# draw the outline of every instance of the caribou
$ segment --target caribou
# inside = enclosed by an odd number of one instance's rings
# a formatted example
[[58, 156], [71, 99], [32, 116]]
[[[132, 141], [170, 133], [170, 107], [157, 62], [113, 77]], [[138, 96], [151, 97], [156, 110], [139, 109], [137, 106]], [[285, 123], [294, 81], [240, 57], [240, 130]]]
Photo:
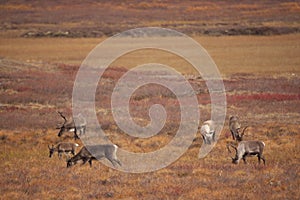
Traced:
[[233, 140], [237, 140], [239, 134], [239, 130], [241, 127], [240, 123], [239, 122], [238, 117], [234, 116], [231, 116], [229, 120], [229, 128], [231, 132], [233, 139]]
[[54, 146], [53, 143], [51, 148], [48, 144], [49, 154], [50, 159], [54, 153], [54, 152], [58, 152], [58, 157], [61, 158], [63, 152], [65, 154], [71, 153], [74, 157], [76, 149], [79, 145], [77, 143], [61, 142], [63, 143], [59, 143]]
[[259, 164], [260, 164], [260, 160], [262, 159], [265, 166], [265, 159], [263, 155], [264, 147], [265, 147], [265, 143], [261, 141], [241, 141], [236, 148], [233, 144], [228, 144], [227, 147], [228, 150], [231, 154], [230, 148], [228, 147], [230, 147], [234, 148], [236, 153], [235, 156], [236, 157], [231, 157], [232, 159], [232, 163], [237, 164], [238, 164], [241, 159], [243, 159], [243, 160], [246, 165], [247, 162], [245, 157], [257, 155]]
[[[68, 121], [64, 115], [63, 116], [62, 112], [58, 112], [58, 113], [64, 120], [63, 124], [60, 126], [56, 128], [60, 130], [59, 131], [58, 136], [61, 137], [63, 133], [67, 131], [74, 132], [74, 136], [75, 140], [78, 139], [79, 139], [79, 137], [77, 133], [78, 130], [80, 134], [80, 135], [84, 134], [86, 129], [86, 120], [80, 114], [75, 118], [79, 118], [75, 120], [73, 119], [68, 122]], [[75, 121], [78, 122], [76, 121], [80, 122], [79, 124], [75, 124]]]
[[208, 120], [204, 122], [200, 129], [200, 132], [202, 136], [204, 143], [205, 144], [210, 144], [215, 141], [215, 125], [214, 121], [210, 120]]
[[244, 133], [245, 131], [248, 127], [249, 126], [244, 127], [244, 128], [241, 134], [240, 135], [241, 123], [240, 125], [238, 117], [234, 116], [231, 116], [229, 120], [229, 128], [231, 132], [233, 139], [234, 140], [238, 141], [239, 142], [243, 140]]
[[89, 162], [91, 168], [92, 166], [92, 160], [98, 160], [102, 158], [105, 158], [109, 160], [113, 165], [115, 168], [117, 165], [121, 166], [121, 162], [119, 160], [116, 155], [118, 147], [117, 145], [106, 144], [104, 145], [98, 145], [84, 146], [76, 155], [71, 158], [67, 160], [67, 168], [68, 168], [74, 165], [79, 161], [81, 160], [82, 161], [82, 165], [86, 163], [87, 162]]

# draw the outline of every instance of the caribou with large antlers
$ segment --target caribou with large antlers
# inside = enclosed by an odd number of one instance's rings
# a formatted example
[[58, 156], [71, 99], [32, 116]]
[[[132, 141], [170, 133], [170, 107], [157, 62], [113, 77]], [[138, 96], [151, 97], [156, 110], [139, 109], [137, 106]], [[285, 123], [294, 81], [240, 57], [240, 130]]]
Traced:
[[231, 152], [229, 148], [230, 147], [234, 148], [236, 152], [236, 154], [234, 158], [232, 156], [232, 163], [237, 164], [238, 164], [241, 159], [243, 159], [243, 160], [246, 165], [247, 162], [245, 157], [257, 155], [259, 164], [261, 159], [262, 159], [264, 164], [265, 164], [265, 159], [263, 155], [264, 147], [265, 147], [265, 143], [261, 141], [241, 141], [236, 148], [234, 145], [230, 144], [227, 145], [228, 151]]
[[86, 122], [84, 118], [80, 115], [77, 116], [78, 119], [76, 121], [80, 122], [79, 124], [75, 124], [75, 120], [73, 119], [68, 122], [66, 118], [62, 113], [63, 112], [58, 112], [60, 115], [64, 120], [63, 124], [59, 127], [56, 128], [61, 130], [59, 131], [58, 135], [59, 137], [62, 136], [63, 133], [67, 131], [72, 131], [74, 132], [74, 136], [75, 140], [78, 139], [79, 139], [79, 137], [77, 133], [78, 130], [80, 134], [80, 135], [85, 133], [86, 127]]

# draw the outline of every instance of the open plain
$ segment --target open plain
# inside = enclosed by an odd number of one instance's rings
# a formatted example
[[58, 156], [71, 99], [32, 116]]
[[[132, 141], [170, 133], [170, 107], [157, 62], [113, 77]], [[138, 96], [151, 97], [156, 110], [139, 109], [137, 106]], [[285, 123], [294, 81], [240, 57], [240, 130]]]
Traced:
[[[176, 1], [177, 4], [170, 1], [125, 1], [119, 4], [115, 1], [87, 2], [72, 1], [73, 6], [56, 2], [44, 3], [33, 1], [18, 4], [13, 1], [1, 2], [0, 60], [0, 199], [173, 199], [300, 199], [300, 147], [300, 64], [299, 3], [295, 2], [267, 1], [255, 4], [247, 1], [240, 3], [233, 1], [229, 3], [219, 2]], [[79, 164], [67, 169], [65, 160], [57, 157], [49, 158], [48, 145], [63, 141], [75, 141], [68, 134], [59, 139], [55, 128], [62, 120], [56, 111], [61, 111], [70, 117], [72, 113], [72, 93], [75, 77], [82, 61], [94, 47], [114, 33], [141, 26], [157, 26], [176, 29], [191, 36], [205, 48], [218, 67], [225, 86], [227, 103], [227, 117], [219, 139], [212, 151], [204, 159], [198, 159], [199, 149], [203, 142], [199, 132], [190, 147], [180, 158], [170, 165], [157, 171], [140, 174], [122, 172], [108, 167], [100, 162], [94, 162], [92, 167]], [[177, 100], [169, 90], [154, 84], [139, 88], [130, 100], [130, 112], [135, 122], [143, 126], [149, 123], [148, 111], [151, 105], [159, 103], [165, 107], [168, 115], [165, 125], [159, 134], [147, 139], [131, 137], [124, 133], [114, 121], [111, 108], [111, 94], [119, 78], [134, 66], [155, 61], [173, 67], [184, 75], [197, 93], [200, 115], [199, 124], [210, 118], [211, 103], [207, 87], [204, 81], [187, 62], [180, 57], [154, 50], [144, 50], [125, 55], [117, 59], [103, 75], [96, 92], [96, 109], [98, 120], [109, 139], [123, 149], [138, 153], [154, 151], [166, 145], [172, 140], [180, 122], [180, 111]], [[248, 158], [248, 165], [241, 162], [237, 166], [231, 163], [231, 154], [227, 152], [226, 144], [232, 141], [228, 125], [230, 115], [238, 115], [243, 126], [249, 126], [245, 134], [245, 140], [263, 140], [266, 145], [264, 153], [266, 165], [259, 165], [256, 157]], [[89, 13], [99, 18], [89, 19]], [[91, 31], [102, 26], [101, 30]], [[82, 141], [76, 141], [82, 147]], [[120, 26], [116, 23], [122, 19]], [[74, 12], [82, 9], [82, 13]]]

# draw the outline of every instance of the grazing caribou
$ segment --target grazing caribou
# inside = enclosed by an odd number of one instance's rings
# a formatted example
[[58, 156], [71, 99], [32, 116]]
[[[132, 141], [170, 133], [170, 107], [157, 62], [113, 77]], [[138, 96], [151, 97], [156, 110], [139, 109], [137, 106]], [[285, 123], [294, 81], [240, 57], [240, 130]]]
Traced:
[[200, 129], [200, 132], [202, 136], [204, 143], [205, 144], [210, 144], [215, 141], [215, 125], [214, 121], [210, 120], [208, 120], [204, 122]]
[[[118, 165], [121, 166], [121, 162], [118, 159], [116, 155], [117, 149], [118, 149], [117, 145], [114, 145], [107, 144], [103, 145], [98, 145], [86, 146], [81, 149], [76, 155], [71, 158], [67, 160], [67, 166], [68, 168], [74, 165], [79, 161], [81, 160], [83, 161], [82, 165], [86, 163], [87, 162], [89, 162], [90, 166], [92, 166], [92, 160], [98, 160], [102, 158], [107, 158], [115, 167], [118, 163]], [[93, 154], [93, 155], [89, 152], [91, 151]]]
[[242, 158], [245, 164], [247, 163], [246, 158], [248, 156], [252, 156], [257, 155], [259, 164], [261, 159], [262, 159], [264, 164], [265, 164], [265, 159], [263, 155], [264, 147], [265, 147], [265, 143], [261, 141], [242, 141], [240, 142], [239, 142], [237, 147], [233, 146], [235, 145], [229, 144], [227, 145], [228, 151], [231, 152], [229, 148], [230, 146], [235, 149], [236, 153], [235, 158], [231, 157], [232, 159], [232, 163], [237, 164], [238, 164]]
[[62, 113], [63, 112], [58, 112], [63, 119], [64, 119], [64, 123], [59, 127], [56, 128], [59, 129], [60, 129], [58, 136], [61, 137], [64, 132], [68, 131], [72, 131], [74, 132], [74, 136], [75, 140], [80, 138], [79, 137], [77, 133], [78, 130], [80, 133], [80, 135], [84, 134], [86, 129], [86, 122], [84, 118], [80, 115], [77, 116], [78, 120], [76, 120], [82, 122], [79, 124], [75, 124], [75, 120], [73, 118], [72, 120], [68, 122], [66, 118]]
[[231, 132], [233, 139], [233, 140], [237, 140], [237, 139], [239, 135], [239, 130], [241, 127], [240, 123], [239, 122], [238, 117], [234, 116], [231, 116], [229, 120], [229, 128]]
[[75, 143], [64, 142], [60, 143], [59, 143], [54, 146], [53, 144], [51, 148], [48, 144], [49, 154], [50, 159], [54, 153], [54, 152], [58, 152], [58, 157], [61, 158], [62, 154], [62, 153], [66, 154], [70, 153], [74, 155], [75, 155], [75, 153], [76, 149], [79, 145]]

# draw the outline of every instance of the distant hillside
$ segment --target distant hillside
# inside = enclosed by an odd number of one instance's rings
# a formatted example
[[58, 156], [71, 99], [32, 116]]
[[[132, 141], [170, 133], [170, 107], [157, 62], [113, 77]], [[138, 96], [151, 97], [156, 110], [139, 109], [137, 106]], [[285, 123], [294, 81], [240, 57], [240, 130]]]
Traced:
[[202, 35], [264, 35], [283, 34], [300, 32], [300, 3], [293, 1], [274, 1], [270, 0], [264, 1], [237, 1], [194, 1], [190, 0], [184, 1], [159, 0], [145, 1], [134, 0], [116, 1], [107, 0], [93, 1], [92, 0], [86, 1], [75, 0], [69, 1], [39, 1], [31, 0], [16, 1], [9, 0], [0, 2], [0, 33], [12, 32], [24, 37], [90, 37], [109, 36], [128, 29], [137, 27], [154, 26], [169, 28], [183, 32], [187, 34]]

